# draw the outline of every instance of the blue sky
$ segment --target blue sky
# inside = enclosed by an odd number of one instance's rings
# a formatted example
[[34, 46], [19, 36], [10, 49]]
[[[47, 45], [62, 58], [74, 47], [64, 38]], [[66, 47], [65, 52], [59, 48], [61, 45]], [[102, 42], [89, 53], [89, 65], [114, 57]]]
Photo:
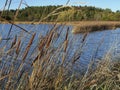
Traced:
[[[120, 0], [70, 0], [69, 5], [80, 5], [85, 6], [83, 5], [92, 6], [103, 8], [106, 9], [104, 8], [109, 8], [113, 11], [120, 10], [120, 6], [119, 3], [120, 5]], [[23, 4], [25, 1], [29, 6], [34, 6], [49, 5], [65, 5], [67, 1], [68, 0], [23, 0]], [[12, 0], [11, 8], [13, 9], [18, 7], [18, 5], [20, 1], [21, 0]], [[0, 9], [2, 9], [4, 5], [6, 0], [1, 0], [0, 3]], [[22, 8], [26, 6], [25, 5], [24, 4], [20, 7]]]

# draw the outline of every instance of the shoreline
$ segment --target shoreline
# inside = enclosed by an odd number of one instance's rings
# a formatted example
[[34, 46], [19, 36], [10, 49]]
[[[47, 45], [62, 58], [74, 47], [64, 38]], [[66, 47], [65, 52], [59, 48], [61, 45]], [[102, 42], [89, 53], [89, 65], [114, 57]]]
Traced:
[[[76, 34], [79, 33], [91, 32], [95, 31], [108, 30], [115, 29], [119, 27], [120, 27], [120, 21], [78, 21], [64, 22], [29, 22], [25, 21], [27, 22], [20, 21], [17, 21], [13, 23], [16, 24], [31, 24], [35, 25], [40, 24], [59, 24], [63, 25], [61, 24], [65, 25], [69, 25], [73, 26], [72, 33]], [[3, 21], [5, 22], [0, 22], [0, 24], [9, 24], [11, 23], [7, 22]]]
[[[26, 21], [14, 21], [16, 22], [11, 21], [12, 23], [17, 24], [53, 24], [58, 23], [56, 24], [68, 23], [66, 22], [38, 22]], [[10, 24], [9, 20], [8, 22], [2, 21], [4, 22], [0, 21], [0, 24]]]
[[96, 31], [109, 30], [115, 30], [115, 29], [120, 27], [120, 21], [90, 21], [92, 22], [88, 21], [86, 22], [81, 22], [77, 23], [77, 22], [73, 24], [74, 28], [73, 27], [72, 33], [76, 34], [79, 33], [93, 32]]
[[[93, 23], [91, 24], [96, 23], [120, 23], [120, 21], [72, 21], [58, 22], [39, 22], [25, 21], [15, 21], [14, 24], [55, 24], [53, 23], [62, 24], [63, 23], [69, 25], [79, 25], [84, 23], [85, 24], [90, 24]], [[0, 24], [9, 24], [9, 20], [8, 22], [6, 21], [0, 21]], [[13, 22], [12, 20], [11, 22]]]

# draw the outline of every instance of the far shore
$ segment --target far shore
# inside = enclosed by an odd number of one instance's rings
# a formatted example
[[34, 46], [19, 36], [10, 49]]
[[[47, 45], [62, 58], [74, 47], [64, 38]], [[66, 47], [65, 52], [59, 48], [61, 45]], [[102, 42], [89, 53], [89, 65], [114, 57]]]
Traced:
[[[120, 23], [120, 21], [72, 21], [58, 22], [40, 22], [26, 21], [15, 21], [14, 24], [56, 24], [54, 23], [61, 24], [72, 25], [76, 25], [74, 26], [83, 24], [85, 25], [85, 24], [89, 25], [87, 24], [100, 23]], [[9, 24], [9, 22], [1, 21], [0, 20], [0, 24]]]
[[[44, 23], [42, 22], [38, 22], [26, 21], [15, 21], [14, 24], [39, 24]], [[0, 20], [0, 24], [9, 24], [9, 22], [1, 21]], [[47, 23], [49, 22], [44, 22], [46, 24]]]
[[[76, 21], [62, 22], [34, 22], [20, 21], [15, 21], [14, 24], [37, 24], [35, 25], [40, 24], [61, 24], [68, 25], [72, 25], [73, 27], [72, 33], [76, 34], [77, 33], [92, 32], [93, 31], [108, 30], [115, 29], [119, 27], [120, 27], [120, 21]], [[0, 22], [0, 24], [9, 24], [9, 22]]]
[[95, 31], [108, 30], [113, 30], [120, 27], [120, 21], [84, 21], [86, 22], [82, 21], [84, 22], [75, 22], [70, 25], [73, 25], [75, 27], [73, 28], [72, 33], [76, 34], [79, 33], [91, 32]]

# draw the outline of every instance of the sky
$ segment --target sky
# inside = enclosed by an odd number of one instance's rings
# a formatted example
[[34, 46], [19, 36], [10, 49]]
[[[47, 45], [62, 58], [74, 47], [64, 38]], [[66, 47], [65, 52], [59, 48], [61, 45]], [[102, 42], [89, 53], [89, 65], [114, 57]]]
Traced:
[[[105, 9], [108, 8], [112, 10], [113, 11], [120, 10], [120, 0], [70, 0], [69, 4], [67, 5], [74, 5], [79, 6], [79, 5], [83, 6], [87, 5], [88, 6], [93, 6]], [[21, 8], [27, 7], [26, 6], [24, 3], [27, 3], [27, 5], [32, 6], [38, 6], [53, 5], [66, 5], [66, 4], [68, 0], [23, 0], [23, 4], [22, 3]], [[15, 9], [18, 8], [19, 4], [21, 0], [12, 0], [11, 6], [10, 7], [11, 9]], [[2, 10], [4, 5], [5, 5], [5, 1], [7, 0], [2, 0], [0, 2], [0, 10]], [[11, 0], [8, 0], [9, 1]]]

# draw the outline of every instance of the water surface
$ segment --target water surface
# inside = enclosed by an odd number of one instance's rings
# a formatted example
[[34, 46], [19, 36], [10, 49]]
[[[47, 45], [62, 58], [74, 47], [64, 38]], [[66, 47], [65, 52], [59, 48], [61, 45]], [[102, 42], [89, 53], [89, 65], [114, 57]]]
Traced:
[[[57, 38], [54, 40], [52, 45], [56, 48], [64, 42], [66, 33], [68, 28], [69, 27], [69, 31], [68, 40], [69, 40], [68, 44], [67, 53], [68, 53], [66, 58], [68, 61], [72, 59], [76, 52], [81, 54], [78, 60], [77, 65], [84, 67], [88, 65], [91, 61], [92, 60], [99, 60], [103, 58], [106, 54], [112, 47], [112, 51], [111, 54], [115, 55], [119, 54], [120, 50], [119, 51], [120, 41], [120, 28], [118, 28], [115, 30], [110, 30], [98, 31], [89, 33], [85, 39], [84, 43], [82, 42], [84, 35], [84, 34], [71, 34], [72, 26], [63, 26], [62, 25], [58, 27], [57, 32]], [[23, 31], [17, 27], [15, 26], [12, 27], [11, 32], [9, 36], [10, 37], [8, 37], [9, 31], [11, 27], [11, 25], [9, 24], [0, 24], [0, 35], [2, 36], [3, 40], [1, 41], [0, 48], [4, 48], [2, 47], [7, 43], [4, 39], [8, 38], [13, 39], [16, 36], [20, 38], [22, 38], [23, 42], [23, 52], [25, 48], [24, 46], [26, 46], [31, 37], [31, 35]], [[47, 24], [34, 25], [26, 24], [17, 24], [30, 32], [35, 32], [36, 34], [35, 41], [34, 39], [34, 44], [32, 45], [31, 52], [29, 52], [29, 54], [30, 56], [32, 52], [39, 40], [39, 37], [42, 36], [44, 37], [53, 27], [53, 25]], [[30, 62], [29, 55], [28, 58], [26, 62]], [[10, 45], [7, 45], [8, 49]], [[83, 44], [85, 45], [83, 45], [81, 49], [81, 46]], [[2, 62], [6, 62], [4, 61], [2, 60]], [[10, 60], [9, 62], [11, 62]]]

